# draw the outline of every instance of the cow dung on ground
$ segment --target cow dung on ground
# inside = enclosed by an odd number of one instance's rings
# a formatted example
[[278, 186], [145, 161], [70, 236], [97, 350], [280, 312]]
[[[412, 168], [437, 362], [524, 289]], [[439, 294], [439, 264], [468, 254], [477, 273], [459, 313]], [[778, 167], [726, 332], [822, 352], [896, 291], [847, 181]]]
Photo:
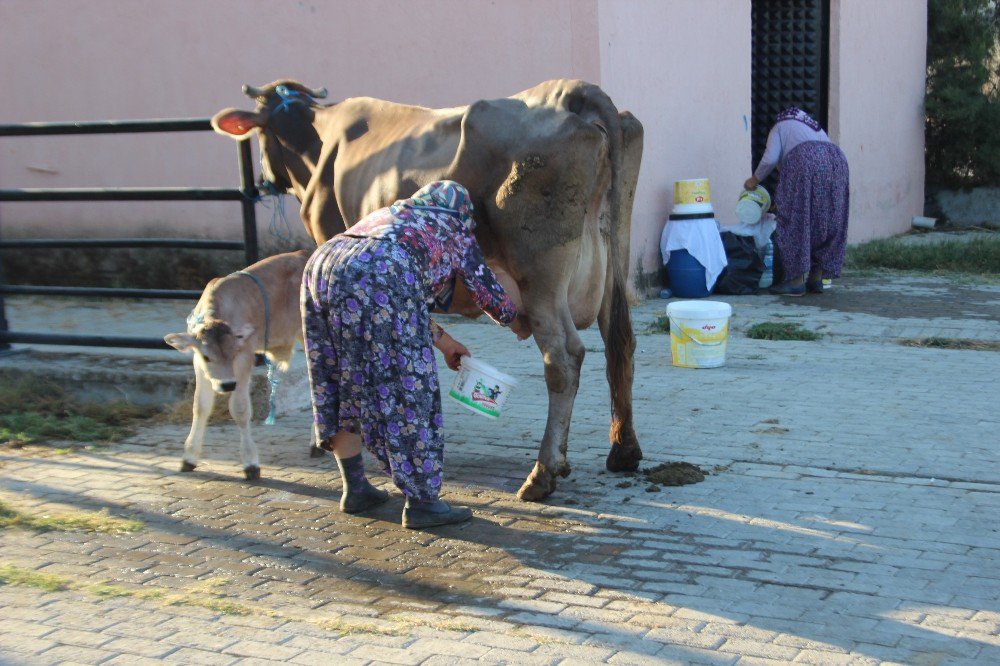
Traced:
[[672, 462], [661, 464], [643, 471], [644, 479], [652, 484], [663, 486], [675, 486], [686, 485], [700, 482], [705, 479], [705, 473], [696, 465], [685, 462]]

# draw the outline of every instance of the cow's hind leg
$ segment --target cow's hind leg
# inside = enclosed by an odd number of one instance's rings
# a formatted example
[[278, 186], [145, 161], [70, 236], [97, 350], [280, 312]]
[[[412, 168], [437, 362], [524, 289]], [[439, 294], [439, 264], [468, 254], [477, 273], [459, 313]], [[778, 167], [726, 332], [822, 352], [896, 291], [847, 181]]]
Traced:
[[636, 471], [642, 458], [642, 452], [633, 426], [632, 391], [634, 361], [633, 357], [636, 343], [631, 323], [629, 307], [623, 284], [613, 277], [609, 287], [610, 293], [604, 298], [598, 317], [599, 326], [605, 345], [607, 373], [612, 405], [612, 419], [610, 431], [611, 448], [606, 460], [606, 468], [611, 471]]
[[236, 373], [237, 387], [230, 396], [229, 404], [230, 412], [239, 429], [241, 458], [246, 479], [253, 480], [260, 478], [260, 466], [258, 450], [250, 432], [250, 422], [252, 414], [252, 407], [250, 399], [250, 364], [247, 363], [245, 368], [240, 367], [234, 368]]
[[180, 472], [191, 472], [196, 468], [200, 459], [207, 423], [212, 411], [215, 395], [212, 389], [210, 380], [197, 360], [194, 364], [195, 382], [194, 397], [192, 407], [192, 427], [185, 441]]
[[556, 476], [567, 477], [571, 472], [567, 457], [568, 435], [573, 406], [579, 385], [580, 370], [585, 354], [585, 348], [573, 324], [568, 308], [564, 305], [553, 304], [550, 308], [534, 306], [531, 311], [547, 313], [540, 318], [532, 316], [531, 320], [534, 337], [543, 355], [545, 378], [549, 396], [547, 421], [537, 461], [531, 473], [518, 492], [518, 498], [528, 501], [542, 500], [556, 490]]

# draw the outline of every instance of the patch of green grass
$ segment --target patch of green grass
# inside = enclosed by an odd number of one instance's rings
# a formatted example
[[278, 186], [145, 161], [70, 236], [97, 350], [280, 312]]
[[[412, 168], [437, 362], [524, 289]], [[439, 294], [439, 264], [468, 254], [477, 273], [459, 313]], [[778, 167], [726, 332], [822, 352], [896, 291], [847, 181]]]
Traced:
[[766, 322], [751, 326], [747, 331], [746, 336], [753, 339], [770, 340], [780, 340], [811, 341], [820, 339], [823, 334], [803, 328], [801, 324], [788, 322]]
[[105, 584], [94, 584], [86, 587], [86, 591], [95, 596], [103, 598], [129, 597], [133, 595], [132, 590], [120, 586]]
[[405, 635], [409, 633], [400, 626], [382, 626], [372, 623], [347, 622], [338, 618], [318, 621], [317, 625], [326, 630], [335, 633], [344, 635], [359, 634], [366, 634], [396, 636]]
[[990, 277], [1000, 277], [1000, 233], [993, 236], [986, 235], [966, 240], [948, 240], [934, 243], [912, 244], [902, 242], [899, 238], [880, 239], [848, 248], [845, 265], [852, 270], [888, 269], [908, 271], [967, 274]]
[[[9, 442], [15, 446], [50, 441], [69, 441], [87, 443], [116, 441], [131, 434], [137, 422], [152, 416], [154, 410], [133, 405], [123, 401], [96, 403], [75, 401], [57, 382], [34, 376], [0, 370], [0, 442]], [[64, 454], [71, 449], [60, 450]]]
[[975, 340], [934, 337], [927, 338], [907, 339], [899, 340], [899, 344], [904, 346], [964, 350], [991, 351], [1000, 351], [1000, 342]]
[[255, 610], [243, 604], [225, 599], [213, 597], [207, 597], [199, 595], [184, 595], [173, 599], [168, 598], [168, 602], [172, 605], [185, 605], [196, 606], [217, 612], [224, 615], [235, 615], [244, 616], [253, 614]]
[[70, 585], [69, 579], [58, 575], [41, 573], [29, 569], [7, 565], [0, 565], [0, 584], [35, 588], [48, 592], [52, 592], [69, 589]]
[[480, 631], [481, 627], [462, 621], [444, 621], [442, 622], [434, 623], [430, 625], [432, 628], [443, 631], [449, 631], [465, 633], [475, 633]]
[[670, 329], [669, 316], [663, 315], [658, 317], [651, 323], [647, 326], [646, 333], [651, 334], [656, 334], [669, 333]]
[[25, 512], [0, 498], [0, 529], [19, 528], [40, 532], [53, 531], [79, 531], [118, 534], [135, 532], [144, 528], [144, 524], [139, 521], [113, 517], [105, 510], [98, 512], [89, 512], [75, 510], [52, 514], [46, 513], [38, 514]]

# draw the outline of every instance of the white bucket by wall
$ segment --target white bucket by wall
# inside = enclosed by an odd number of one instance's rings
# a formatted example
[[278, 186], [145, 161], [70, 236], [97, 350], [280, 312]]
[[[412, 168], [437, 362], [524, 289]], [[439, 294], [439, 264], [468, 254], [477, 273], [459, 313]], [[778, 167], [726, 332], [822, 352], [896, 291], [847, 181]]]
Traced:
[[716, 301], [677, 301], [668, 304], [666, 311], [669, 321], [672, 361], [674, 366], [694, 368], [707, 368], [718, 367], [724, 364], [727, 344], [729, 320], [733, 310], [728, 303]]
[[500, 372], [485, 362], [464, 355], [461, 360], [461, 365], [448, 395], [464, 407], [484, 416], [494, 419], [498, 418], [511, 392], [517, 385], [517, 381], [512, 377]]

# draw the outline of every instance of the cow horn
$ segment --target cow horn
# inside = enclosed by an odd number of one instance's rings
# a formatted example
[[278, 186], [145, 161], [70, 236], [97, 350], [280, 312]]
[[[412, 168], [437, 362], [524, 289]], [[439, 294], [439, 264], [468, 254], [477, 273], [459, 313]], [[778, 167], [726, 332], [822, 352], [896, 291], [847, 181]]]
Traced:
[[328, 92], [325, 87], [321, 87], [316, 89], [304, 88], [310, 96], [317, 99], [323, 99], [327, 97]]
[[249, 97], [256, 98], [265, 96], [267, 92], [267, 88], [259, 88], [248, 84], [244, 84], [242, 88], [243, 93]]

